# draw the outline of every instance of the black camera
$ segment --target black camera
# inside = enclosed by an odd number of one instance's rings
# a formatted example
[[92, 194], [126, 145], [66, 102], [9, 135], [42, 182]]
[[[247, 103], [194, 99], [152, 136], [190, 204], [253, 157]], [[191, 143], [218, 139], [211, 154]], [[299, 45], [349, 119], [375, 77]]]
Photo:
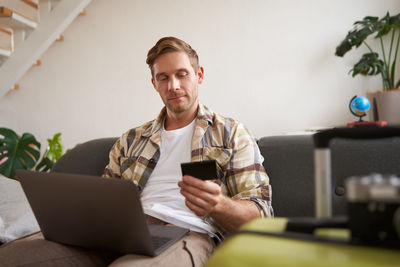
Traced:
[[348, 209], [348, 226], [351, 232], [352, 242], [363, 244], [392, 246], [400, 247], [400, 178], [393, 175], [372, 174], [367, 176], [357, 176], [346, 179], [346, 194]]

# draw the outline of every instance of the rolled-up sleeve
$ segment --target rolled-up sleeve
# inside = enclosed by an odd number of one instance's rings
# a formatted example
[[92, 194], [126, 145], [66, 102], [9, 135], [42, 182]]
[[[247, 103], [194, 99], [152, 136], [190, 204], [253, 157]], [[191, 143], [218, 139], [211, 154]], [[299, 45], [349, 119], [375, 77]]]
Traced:
[[238, 124], [237, 128], [233, 133], [230, 144], [232, 151], [232, 155], [227, 168], [227, 174], [225, 178], [225, 182], [228, 190], [234, 199], [247, 199], [253, 201], [259, 209], [261, 217], [273, 217], [272, 198], [272, 189], [269, 183], [269, 178], [262, 164], [264, 159], [263, 158], [256, 142], [247, 128], [245, 128], [242, 124]]
[[121, 140], [123, 140], [123, 136], [116, 141], [116, 142], [111, 149], [109, 155], [109, 162], [104, 171], [102, 177], [111, 178], [121, 178], [121, 173], [120, 168], [121, 170], [119, 159], [120, 161], [121, 154], [123, 151], [123, 147], [121, 144]]

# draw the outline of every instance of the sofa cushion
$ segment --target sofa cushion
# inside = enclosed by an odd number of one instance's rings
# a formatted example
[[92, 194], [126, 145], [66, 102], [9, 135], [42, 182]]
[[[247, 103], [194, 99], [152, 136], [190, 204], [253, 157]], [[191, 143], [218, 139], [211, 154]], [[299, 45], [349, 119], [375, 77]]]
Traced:
[[106, 138], [96, 139], [77, 145], [73, 148], [67, 151], [54, 165], [51, 172], [75, 173], [99, 176], [103, 173], [105, 167], [109, 161], [109, 152], [111, 148], [118, 138], [115, 137]]
[[15, 180], [1, 176], [0, 177], [0, 244], [13, 240], [19, 237], [39, 231], [39, 227], [19, 182]]

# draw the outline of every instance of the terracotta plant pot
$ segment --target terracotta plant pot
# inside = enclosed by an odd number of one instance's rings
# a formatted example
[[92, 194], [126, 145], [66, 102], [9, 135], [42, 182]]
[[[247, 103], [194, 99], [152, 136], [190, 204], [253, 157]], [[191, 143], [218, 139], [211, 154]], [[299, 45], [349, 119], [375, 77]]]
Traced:
[[388, 124], [395, 125], [400, 125], [400, 89], [395, 90], [387, 91], [367, 92], [367, 97], [371, 104], [371, 110], [369, 111], [370, 115], [370, 120], [377, 121], [387, 121]]

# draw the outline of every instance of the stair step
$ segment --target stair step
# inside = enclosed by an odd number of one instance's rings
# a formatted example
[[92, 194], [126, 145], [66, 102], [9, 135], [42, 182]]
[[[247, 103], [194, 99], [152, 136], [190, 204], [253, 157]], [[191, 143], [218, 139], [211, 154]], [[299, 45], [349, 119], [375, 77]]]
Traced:
[[11, 56], [12, 52], [13, 51], [5, 48], [0, 47], [0, 54], [1, 56], [5, 56], [7, 57]]
[[11, 29], [0, 27], [0, 55], [3, 56], [10, 57], [14, 49], [13, 30]]
[[0, 0], [0, 6], [3, 6], [8, 8], [9, 9], [35, 21], [39, 21], [39, 0]]
[[7, 34], [10, 36], [14, 35], [13, 34], [13, 33], [12, 29], [9, 29], [4, 27], [0, 27], [0, 32]]
[[33, 0], [21, 0], [21, 1], [30, 6], [36, 9], [38, 9], [38, 2]]
[[38, 22], [34, 19], [29, 18], [19, 13], [4, 6], [0, 6], [0, 23], [3, 27], [16, 28], [24, 28], [28, 27], [31, 28], [35, 28], [38, 26]]

